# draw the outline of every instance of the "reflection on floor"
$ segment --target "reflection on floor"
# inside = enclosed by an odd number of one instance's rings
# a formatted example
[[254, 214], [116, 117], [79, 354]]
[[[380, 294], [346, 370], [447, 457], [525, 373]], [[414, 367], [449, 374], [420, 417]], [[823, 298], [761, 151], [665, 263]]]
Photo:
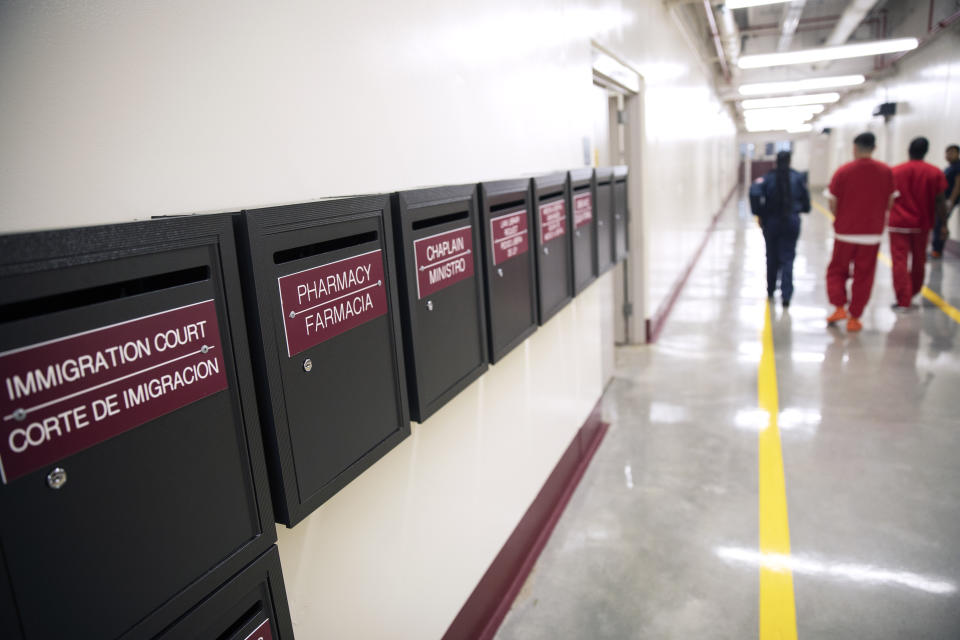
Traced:
[[[757, 407], [757, 376], [765, 303], [764, 248], [761, 235], [742, 202], [730, 205], [670, 317], [658, 344], [618, 349], [616, 376], [603, 401], [611, 429], [497, 637], [502, 639], [575, 638], [757, 638], [760, 565], [793, 572], [797, 632], [800, 638], [960, 638], [960, 324], [925, 299], [912, 315], [895, 315], [889, 308], [894, 299], [889, 268], [880, 263], [861, 334], [827, 328], [824, 276], [832, 245], [828, 221], [816, 212], [805, 218], [795, 269], [795, 295], [789, 312], [774, 305], [772, 319], [791, 550], [789, 557], [759, 553], [757, 434], [767, 426], [767, 415]], [[947, 258], [929, 264], [927, 285], [953, 307], [960, 307], [960, 260]]]

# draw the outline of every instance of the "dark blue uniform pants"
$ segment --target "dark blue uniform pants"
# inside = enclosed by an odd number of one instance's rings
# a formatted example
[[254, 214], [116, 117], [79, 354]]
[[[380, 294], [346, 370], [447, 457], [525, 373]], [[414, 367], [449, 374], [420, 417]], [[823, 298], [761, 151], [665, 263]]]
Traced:
[[768, 296], [772, 296], [776, 290], [779, 274], [781, 295], [784, 303], [789, 303], [793, 293], [793, 280], [792, 271], [800, 229], [799, 216], [793, 219], [769, 220], [764, 222], [763, 233], [766, 245], [767, 283], [767, 290]]
[[[948, 235], [942, 231], [943, 227], [946, 223], [945, 221], [943, 225], [935, 223], [932, 234], [932, 250], [938, 253], [942, 253], [944, 249]], [[948, 210], [947, 215], [947, 219], [949, 221], [950, 213]]]

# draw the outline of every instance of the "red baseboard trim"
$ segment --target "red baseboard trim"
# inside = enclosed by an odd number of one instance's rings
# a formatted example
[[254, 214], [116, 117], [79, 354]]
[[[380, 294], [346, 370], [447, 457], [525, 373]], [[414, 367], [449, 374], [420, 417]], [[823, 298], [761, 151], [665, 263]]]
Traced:
[[602, 421], [599, 401], [575, 436], [532, 503], [444, 635], [444, 640], [492, 640], [543, 549], [607, 431], [609, 425]]
[[705, 232], [700, 244], [683, 271], [673, 285], [668, 296], [650, 318], [646, 319], [647, 337], [647, 343], [653, 343], [658, 339], [665, 323], [689, 277], [706, 247], [710, 237], [717, 225], [719, 218], [740, 186], [738, 181], [724, 199], [720, 207], [713, 216]]

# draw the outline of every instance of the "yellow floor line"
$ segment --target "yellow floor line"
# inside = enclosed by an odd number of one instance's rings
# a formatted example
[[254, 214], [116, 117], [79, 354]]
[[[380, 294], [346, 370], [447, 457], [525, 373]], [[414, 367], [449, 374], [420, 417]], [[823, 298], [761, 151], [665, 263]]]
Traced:
[[[924, 286], [921, 291], [921, 295], [932, 303], [956, 322], [960, 324], [960, 310], [954, 307], [947, 302], [939, 295], [928, 287]], [[812, 204], [819, 212], [832, 221], [836, 218], [834, 215], [818, 203], [812, 201]], [[892, 260], [882, 251], [878, 253], [878, 259], [888, 267], [892, 267]]]
[[774, 347], [771, 324], [770, 305], [766, 305], [764, 326], [762, 334], [762, 353], [758, 370], [758, 406], [768, 414], [768, 425], [759, 433], [759, 546], [762, 559], [760, 575], [759, 640], [795, 640], [797, 636], [793, 580], [789, 562], [790, 540], [781, 443], [777, 419], [779, 411]]

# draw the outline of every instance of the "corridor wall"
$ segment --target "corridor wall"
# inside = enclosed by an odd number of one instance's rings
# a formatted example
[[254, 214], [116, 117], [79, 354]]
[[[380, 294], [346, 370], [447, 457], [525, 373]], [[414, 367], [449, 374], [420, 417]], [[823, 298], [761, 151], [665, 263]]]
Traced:
[[629, 334], [643, 341], [645, 319], [651, 318], [664, 304], [695, 252], [723, 200], [737, 181], [738, 154], [736, 141], [737, 129], [725, 105], [717, 98], [712, 75], [687, 40], [666, 2], [623, 2], [609, 5], [629, 7], [633, 18], [627, 25], [598, 36], [598, 43], [617, 54], [639, 72], [643, 79], [639, 108], [629, 114], [640, 122], [630, 122], [638, 138], [627, 143], [632, 148], [631, 175], [639, 175], [639, 180], [630, 180], [631, 226], [631, 255], [629, 278], [642, 293], [634, 298], [634, 314]]
[[[424, 185], [470, 183], [583, 167], [585, 139], [591, 145], [591, 39], [604, 43], [649, 76], [645, 100], [643, 196], [629, 194], [637, 215], [643, 208], [657, 254], [648, 262], [673, 274], [698, 241], [733, 174], [733, 143], [708, 81], [662, 4], [595, 0], [386, 3], [369, 1], [335, 4], [293, 0], [270, 4], [221, 0], [142, 2], [36, 0], [0, 3], [0, 218], [0, 233], [125, 221], [158, 215], [250, 209], [339, 195], [395, 191]], [[442, 635], [514, 528], [596, 403], [613, 371], [612, 275], [599, 278], [537, 332], [423, 424], [413, 425], [410, 437], [291, 530], [280, 526], [278, 543], [294, 628], [299, 637], [429, 638]], [[687, 120], [665, 122], [666, 114], [680, 100]]]

